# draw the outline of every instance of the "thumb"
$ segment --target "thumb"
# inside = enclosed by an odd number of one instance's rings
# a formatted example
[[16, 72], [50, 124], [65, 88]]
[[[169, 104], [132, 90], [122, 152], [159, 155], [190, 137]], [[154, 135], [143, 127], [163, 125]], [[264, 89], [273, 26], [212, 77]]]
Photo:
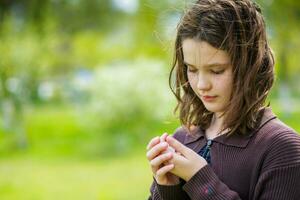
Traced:
[[191, 150], [190, 148], [189, 150], [189, 148], [185, 146], [177, 140], [171, 136], [168, 136], [166, 139], [166, 140], [170, 146], [174, 148], [176, 152], [178, 152], [182, 154], [183, 156], [187, 157], [189, 154]]

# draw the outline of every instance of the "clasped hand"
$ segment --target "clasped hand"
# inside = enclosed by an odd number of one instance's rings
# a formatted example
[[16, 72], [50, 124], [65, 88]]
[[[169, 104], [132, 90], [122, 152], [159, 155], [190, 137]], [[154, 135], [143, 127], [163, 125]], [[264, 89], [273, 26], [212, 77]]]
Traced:
[[[146, 155], [152, 170], [154, 177], [158, 184], [165, 185], [174, 185], [179, 183], [179, 177], [187, 181], [192, 177], [203, 167], [207, 164], [206, 160], [195, 152], [182, 144], [174, 138], [165, 133], [160, 137], [158, 136], [151, 139], [147, 146], [147, 153]], [[170, 150], [174, 148], [174, 151]]]

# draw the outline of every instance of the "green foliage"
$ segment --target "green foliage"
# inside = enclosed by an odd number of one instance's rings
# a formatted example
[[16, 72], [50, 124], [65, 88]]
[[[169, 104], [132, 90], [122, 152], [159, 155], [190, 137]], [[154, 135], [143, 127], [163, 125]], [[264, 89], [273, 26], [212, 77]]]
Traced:
[[[135, 147], [141, 145], [145, 146], [151, 137], [156, 135], [160, 135], [164, 132], [172, 133], [179, 125], [177, 120], [172, 115], [172, 111], [175, 105], [175, 100], [168, 89], [167, 80], [168, 73], [164, 69], [162, 62], [141, 59], [134, 62], [126, 63], [121, 63], [95, 71], [92, 86], [89, 90], [91, 97], [87, 100], [66, 106], [55, 104], [47, 106], [29, 106], [24, 114], [25, 122], [24, 122], [28, 140], [28, 152], [35, 154], [43, 154], [49, 156], [63, 156], [88, 157], [93, 158], [99, 156], [103, 156], [107, 157], [117, 154], [123, 154], [133, 151]], [[13, 150], [15, 146], [6, 141], [4, 152]]]
[[263, 8], [263, 13], [266, 18], [269, 32], [269, 36], [273, 45], [272, 47], [275, 49], [276, 66], [277, 76], [277, 80], [283, 82], [289, 82], [295, 84], [291, 80], [300, 72], [298, 55], [298, 50], [300, 45], [300, 41], [298, 36], [300, 32], [299, 23], [300, 18], [299, 14], [300, 6], [299, 1], [292, 0], [276, 1], [263, 1], [259, 0], [259, 1]]

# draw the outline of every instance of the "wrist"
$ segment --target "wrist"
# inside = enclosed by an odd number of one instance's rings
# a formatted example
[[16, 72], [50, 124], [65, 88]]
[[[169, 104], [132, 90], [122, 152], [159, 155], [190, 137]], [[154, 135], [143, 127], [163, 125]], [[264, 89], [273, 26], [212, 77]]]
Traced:
[[178, 181], [170, 182], [160, 181], [156, 180], [156, 182], [158, 185], [167, 186], [172, 186], [180, 184], [180, 183], [179, 179]]
[[193, 169], [195, 170], [190, 170], [190, 174], [189, 172], [184, 178], [183, 176], [183, 180], [185, 180], [187, 182], [198, 172], [205, 166], [208, 164], [206, 162], [206, 164], [199, 166], [195, 168]]
[[180, 184], [180, 179], [177, 177], [173, 177], [172, 180], [160, 180], [154, 176], [154, 179], [158, 185], [171, 186], [177, 185]]

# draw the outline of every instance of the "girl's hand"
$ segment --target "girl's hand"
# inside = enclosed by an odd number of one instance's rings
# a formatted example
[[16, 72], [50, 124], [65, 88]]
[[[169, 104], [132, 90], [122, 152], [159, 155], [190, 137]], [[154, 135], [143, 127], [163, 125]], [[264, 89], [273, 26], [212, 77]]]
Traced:
[[161, 185], [174, 185], [179, 184], [179, 177], [169, 172], [174, 168], [174, 164], [167, 162], [173, 157], [173, 153], [172, 152], [168, 152], [168, 146], [169, 146], [167, 142], [164, 142], [166, 137], [167, 137], [167, 134], [164, 134], [160, 137], [156, 137], [151, 140], [147, 146], [147, 158], [149, 161], [153, 175], [157, 183]]
[[166, 140], [169, 145], [175, 149], [175, 151], [180, 153], [181, 154], [175, 153], [174, 152], [173, 157], [169, 162], [174, 164], [174, 168], [172, 168], [171, 172], [176, 175], [180, 177], [186, 181], [190, 180], [198, 171], [206, 165], [207, 165], [207, 161], [205, 159], [189, 148], [185, 146], [171, 136], [167, 136]]
[[[175, 152], [174, 148], [172, 148], [169, 144], [167, 150], [164, 151], [160, 153], [162, 154], [166, 154], [172, 152], [170, 153], [174, 153]], [[166, 142], [166, 138], [168, 135], [169, 134], [165, 133], [160, 137], [160, 143], [165, 142]], [[167, 161], [163, 163], [165, 165], [172, 164], [168, 161]]]

